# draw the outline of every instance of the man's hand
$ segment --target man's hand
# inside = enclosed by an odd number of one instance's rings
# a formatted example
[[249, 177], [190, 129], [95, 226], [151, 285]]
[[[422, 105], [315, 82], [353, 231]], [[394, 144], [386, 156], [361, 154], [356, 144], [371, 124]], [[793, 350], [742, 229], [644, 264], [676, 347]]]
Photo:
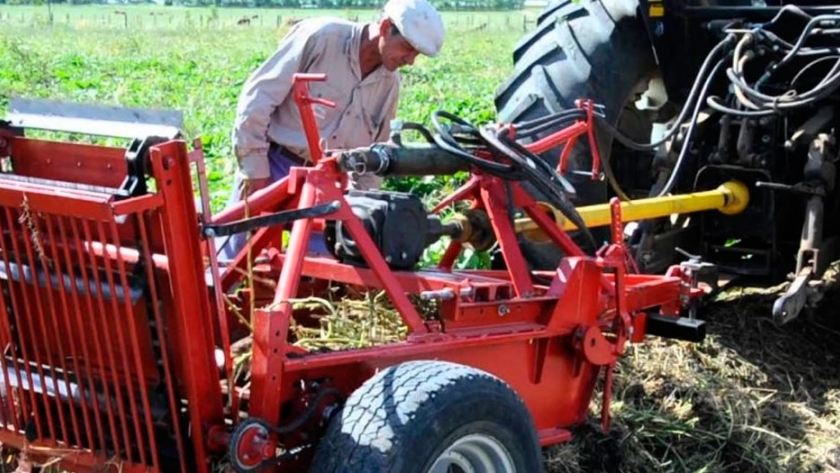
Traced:
[[262, 189], [266, 187], [270, 184], [270, 178], [247, 178], [242, 180], [242, 196], [245, 197], [249, 196]]

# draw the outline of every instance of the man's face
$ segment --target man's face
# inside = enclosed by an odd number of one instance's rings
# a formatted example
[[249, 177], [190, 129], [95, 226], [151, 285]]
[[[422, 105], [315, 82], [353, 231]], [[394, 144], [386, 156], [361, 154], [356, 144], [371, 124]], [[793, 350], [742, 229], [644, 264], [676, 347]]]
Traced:
[[381, 24], [382, 32], [379, 46], [383, 65], [388, 70], [393, 71], [407, 65], [409, 66], [413, 64], [419, 52], [393, 27], [389, 20], [384, 20]]

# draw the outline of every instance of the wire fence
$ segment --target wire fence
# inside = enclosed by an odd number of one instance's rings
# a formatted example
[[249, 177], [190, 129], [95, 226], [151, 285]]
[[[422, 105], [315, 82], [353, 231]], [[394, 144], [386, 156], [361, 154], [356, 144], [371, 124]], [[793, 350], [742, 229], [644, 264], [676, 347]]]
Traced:
[[[0, 24], [40, 27], [50, 25], [77, 28], [94, 28], [152, 29], [184, 27], [219, 28], [243, 28], [247, 27], [280, 28], [290, 26], [305, 18], [320, 15], [340, 16], [355, 21], [375, 21], [378, 15], [375, 11], [357, 12], [298, 10], [263, 10], [255, 9], [251, 12], [241, 9], [236, 12], [208, 9], [168, 11], [164, 9], [111, 9], [98, 11], [79, 7], [78, 12], [71, 9], [53, 12], [35, 11], [28, 9], [0, 11]], [[514, 11], [510, 12], [445, 12], [443, 16], [447, 29], [455, 31], [463, 30], [528, 31], [534, 27], [536, 15], [530, 12]]]

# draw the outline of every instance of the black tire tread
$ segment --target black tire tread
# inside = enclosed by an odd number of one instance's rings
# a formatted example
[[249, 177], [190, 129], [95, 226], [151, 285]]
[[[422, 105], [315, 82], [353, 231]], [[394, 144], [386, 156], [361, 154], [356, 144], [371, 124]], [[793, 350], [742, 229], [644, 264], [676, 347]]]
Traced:
[[[311, 471], [321, 473], [353, 472], [363, 473], [396, 472], [394, 463], [400, 459], [400, 455], [388, 455], [390, 451], [404, 447], [400, 444], [402, 431], [411, 428], [411, 421], [423, 416], [434, 418], [436, 411], [443, 408], [433, 401], [439, 396], [443, 399], [453, 398], [467, 386], [472, 394], [488, 394], [505, 397], [523, 415], [530, 419], [530, 414], [521, 399], [500, 379], [471, 367], [440, 361], [410, 361], [383, 370], [360, 386], [347, 400], [340, 414], [342, 422], [332, 421], [319, 445]], [[540, 454], [535, 430], [532, 439], [536, 453]]]

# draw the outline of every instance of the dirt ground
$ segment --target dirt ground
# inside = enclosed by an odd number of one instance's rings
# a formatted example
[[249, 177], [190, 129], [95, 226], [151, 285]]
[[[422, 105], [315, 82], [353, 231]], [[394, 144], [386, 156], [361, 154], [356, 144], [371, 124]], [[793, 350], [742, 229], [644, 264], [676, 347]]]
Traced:
[[778, 328], [770, 317], [776, 290], [729, 289], [699, 314], [707, 323], [707, 338], [701, 345], [653, 338], [646, 344], [632, 347], [617, 369], [613, 408], [614, 422], [608, 436], [593, 428], [584, 430], [572, 444], [546, 450], [546, 464], [548, 473], [611, 472], [840, 472], [840, 293], [835, 282], [816, 312]]

